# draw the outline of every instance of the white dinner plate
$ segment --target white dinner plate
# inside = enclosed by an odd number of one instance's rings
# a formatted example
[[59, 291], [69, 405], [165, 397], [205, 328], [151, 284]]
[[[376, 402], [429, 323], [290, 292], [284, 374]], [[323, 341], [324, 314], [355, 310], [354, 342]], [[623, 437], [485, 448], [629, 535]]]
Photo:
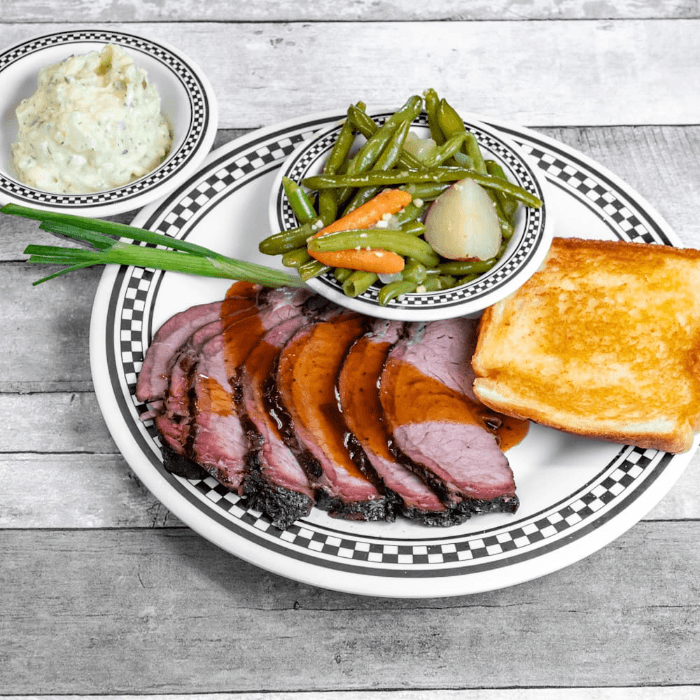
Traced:
[[[284, 532], [272, 526], [269, 521], [211, 478], [191, 481], [171, 475], [163, 469], [157, 434], [151, 422], [139, 419], [146, 409], [133, 395], [144, 351], [157, 328], [171, 315], [194, 304], [223, 298], [227, 282], [142, 269], [110, 266], [105, 271], [96, 296], [91, 323], [91, 365], [98, 401], [116, 444], [138, 477], [166, 507], [202, 536], [231, 553], [268, 570], [308, 584], [365, 595], [420, 598], [468, 594], [510, 586], [556, 571], [600, 549], [640, 520], [668, 491], [690, 460], [691, 452], [679, 455], [585, 439], [533, 425], [525, 440], [507, 453], [515, 478], [521, 506], [516, 514], [487, 514], [450, 528], [428, 528], [401, 518], [393, 523], [366, 523], [332, 519], [317, 509]], [[257, 252], [257, 243], [270, 233], [267, 221], [268, 194], [280, 166], [300, 142], [343, 116], [323, 114], [300, 119], [252, 133], [213, 152], [200, 170], [168, 197], [140, 212], [134, 224], [216, 249], [223, 254], [267, 264], [276, 263]], [[514, 139], [547, 174], [558, 235], [677, 245], [679, 240], [652, 207], [621, 180], [580, 153], [532, 131], [491, 121], [492, 125]]]
[[[168, 44], [132, 34], [109, 29], [90, 29], [86, 28], [56, 32], [32, 38], [0, 52], [0, 111], [3, 127], [0, 131], [0, 204], [13, 203], [30, 207], [92, 217], [104, 217], [138, 209], [164, 196], [181, 184], [198, 169], [211, 149], [218, 128], [218, 109], [214, 92], [206, 76], [192, 60]], [[39, 70], [73, 55], [99, 51], [108, 43], [116, 44], [132, 57], [137, 67], [145, 69], [149, 79], [157, 88], [161, 99], [161, 111], [171, 125], [173, 144], [167, 157], [155, 170], [134, 181], [110, 190], [84, 194], [56, 194], [31, 187], [17, 180], [9, 148], [17, 138], [18, 126], [15, 111], [21, 100], [31, 96], [36, 91]]]

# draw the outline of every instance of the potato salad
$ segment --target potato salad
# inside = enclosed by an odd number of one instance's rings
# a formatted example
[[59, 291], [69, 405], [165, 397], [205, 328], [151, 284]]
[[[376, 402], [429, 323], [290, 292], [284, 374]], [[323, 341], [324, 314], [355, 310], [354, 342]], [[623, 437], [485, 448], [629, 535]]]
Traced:
[[30, 97], [22, 101], [16, 111], [19, 129], [17, 141], [12, 144], [12, 155], [17, 177], [25, 184], [46, 191], [61, 193], [87, 193], [112, 189], [126, 184], [147, 174], [163, 162], [172, 144], [171, 128], [161, 112], [160, 96], [144, 70], [136, 66], [132, 58], [117, 45], [108, 44], [102, 50], [73, 56], [42, 69], [39, 74], [37, 91]]

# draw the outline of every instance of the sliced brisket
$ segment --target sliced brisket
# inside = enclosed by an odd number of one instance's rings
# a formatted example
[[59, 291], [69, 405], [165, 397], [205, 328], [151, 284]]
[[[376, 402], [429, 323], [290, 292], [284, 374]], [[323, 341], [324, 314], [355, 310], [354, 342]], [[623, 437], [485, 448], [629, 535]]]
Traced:
[[304, 290], [279, 289], [266, 292], [261, 299], [256, 313], [237, 318], [203, 346], [198, 356], [192, 375], [191, 391], [194, 400], [191, 426], [186, 451], [189, 458], [204, 468], [230, 489], [241, 493], [241, 485], [247, 467], [248, 440], [238, 408], [238, 398], [234, 394], [238, 370], [248, 355], [269, 329], [288, 319], [302, 314], [310, 293]]
[[361, 445], [370, 463], [387, 489], [399, 498], [401, 514], [427, 525], [449, 526], [467, 520], [469, 515], [447, 507], [420, 477], [399, 462], [389, 449], [390, 436], [384, 421], [378, 386], [382, 371], [391, 347], [399, 340], [406, 327], [403, 323], [384, 321], [373, 323], [373, 329], [354, 343], [345, 357], [339, 378], [338, 387], [340, 404], [346, 423]]
[[464, 513], [497, 511], [514, 512], [518, 504], [513, 476], [507, 460], [500, 448], [493, 427], [499, 423], [499, 417], [474, 400], [471, 385], [472, 380], [471, 359], [476, 342], [477, 322], [468, 318], [411, 324], [408, 335], [390, 350], [381, 378], [380, 397], [395, 454], [424, 479], [449, 507]]
[[135, 395], [138, 400], [151, 403], [162, 400], [167, 392], [170, 379], [170, 372], [181, 347], [196, 330], [206, 324], [220, 319], [223, 301], [194, 306], [171, 317], [155, 334], [146, 352], [136, 387]]
[[386, 496], [358, 465], [359, 460], [366, 459], [361, 448], [352, 439], [339, 408], [336, 395], [336, 383], [345, 354], [354, 341], [366, 331], [366, 319], [356, 314], [345, 314], [327, 321], [314, 324], [297, 332], [280, 353], [276, 378], [278, 404], [276, 414], [283, 426], [282, 435], [304, 468], [316, 493], [317, 505], [337, 517], [367, 520], [380, 520], [393, 518], [393, 511]]
[[174, 315], [160, 327], [154, 336], [146, 352], [139, 375], [135, 392], [136, 397], [139, 401], [153, 403], [162, 400], [167, 393], [170, 377], [170, 372], [180, 348], [196, 330], [206, 324], [226, 316], [254, 303], [260, 288], [249, 283], [239, 282], [231, 286], [226, 300], [206, 304], [196, 305]]
[[315, 502], [312, 488], [305, 472], [294, 455], [285, 443], [265, 401], [265, 383], [274, 373], [281, 349], [297, 331], [309, 322], [306, 316], [301, 315], [287, 320], [268, 331], [250, 353], [241, 367], [238, 377], [241, 397], [241, 410], [248, 437], [247, 470], [242, 488], [252, 507], [266, 513], [277, 527], [287, 528], [296, 520], [309, 514]]

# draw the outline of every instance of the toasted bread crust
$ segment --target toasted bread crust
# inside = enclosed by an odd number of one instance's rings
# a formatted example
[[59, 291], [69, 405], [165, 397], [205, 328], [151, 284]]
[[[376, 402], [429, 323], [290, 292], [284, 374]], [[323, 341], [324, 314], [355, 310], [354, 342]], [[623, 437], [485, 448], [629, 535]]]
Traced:
[[700, 251], [647, 244], [556, 238], [542, 267], [524, 286], [507, 299], [486, 310], [481, 320], [477, 348], [473, 360], [475, 393], [483, 403], [497, 411], [584, 436], [675, 452], [688, 450], [700, 425]]

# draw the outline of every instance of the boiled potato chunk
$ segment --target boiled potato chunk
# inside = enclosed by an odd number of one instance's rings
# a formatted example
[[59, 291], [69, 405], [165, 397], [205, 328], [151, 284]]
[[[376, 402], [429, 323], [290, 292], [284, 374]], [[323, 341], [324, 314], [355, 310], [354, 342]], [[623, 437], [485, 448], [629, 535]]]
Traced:
[[445, 258], [454, 260], [477, 259], [484, 260], [492, 258], [498, 253], [501, 243], [501, 229], [498, 217], [492, 201], [485, 189], [472, 180], [467, 178], [456, 183], [438, 197], [428, 212], [424, 237], [437, 253]]

